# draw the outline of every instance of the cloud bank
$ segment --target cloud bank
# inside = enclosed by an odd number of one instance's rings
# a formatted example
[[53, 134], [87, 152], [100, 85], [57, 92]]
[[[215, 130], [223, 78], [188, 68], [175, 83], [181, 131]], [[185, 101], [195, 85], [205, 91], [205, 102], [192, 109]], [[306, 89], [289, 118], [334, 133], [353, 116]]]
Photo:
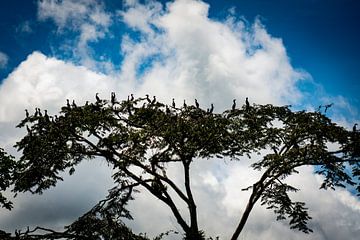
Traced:
[[[202, 108], [208, 108], [212, 102], [218, 112], [230, 107], [235, 97], [241, 106], [246, 96], [256, 103], [291, 104], [303, 101], [304, 94], [296, 86], [309, 75], [292, 66], [281, 39], [273, 37], [257, 19], [252, 25], [237, 19], [234, 12], [222, 21], [210, 19], [208, 15], [209, 5], [201, 1], [179, 0], [164, 5], [153, 1], [141, 5], [138, 1], [126, 1], [124, 9], [111, 13], [106, 12], [104, 6], [95, 1], [58, 1], [44, 0], [38, 3], [38, 16], [41, 21], [49, 20], [54, 22], [59, 32], [72, 31], [76, 36], [71, 43], [74, 48], [74, 55], [80, 58], [80, 64], [47, 56], [39, 52], [34, 52], [5, 79], [0, 87], [0, 146], [5, 146], [9, 151], [21, 133], [13, 128], [24, 115], [24, 108], [32, 109], [39, 107], [54, 113], [69, 99], [74, 99], [79, 103], [93, 99], [96, 91], [103, 97], [109, 97], [111, 91], [115, 91], [119, 98], [125, 98], [130, 93], [140, 96], [149, 93], [168, 104], [174, 96], [178, 105], [185, 99], [191, 105], [196, 96]], [[311, 223], [316, 233], [308, 235], [291, 231], [286, 223], [275, 222], [272, 213], [258, 205], [251, 215], [244, 233], [244, 239], [354, 239], [360, 234], [360, 227], [355, 225], [360, 212], [359, 201], [346, 191], [328, 192], [317, 190], [321, 180], [314, 176], [311, 169], [302, 169], [301, 174], [289, 180], [303, 190], [296, 198], [306, 200], [314, 219]], [[9, 229], [47, 223], [54, 226], [68, 223], [105, 195], [103, 186], [110, 186], [110, 172], [105, 165], [84, 163], [74, 175], [56, 188], [38, 198], [26, 195], [19, 198], [12, 213], [1, 210], [0, 225]], [[237, 223], [246, 203], [247, 193], [239, 190], [254, 182], [258, 174], [249, 168], [249, 161], [235, 162], [212, 160], [195, 163], [192, 173], [196, 199], [199, 204], [199, 216], [201, 228], [210, 235], [228, 239]], [[155, 235], [162, 231], [176, 228], [176, 222], [169, 211], [148, 195], [140, 195], [132, 205], [135, 221], [129, 223], [135, 231]], [[107, 36], [110, 25], [118, 22], [125, 24], [132, 32], [118, 36], [123, 60], [117, 71], [107, 74], [95, 72], [101, 62], [95, 61], [88, 42], [99, 41]], [[82, 194], [76, 194], [80, 189], [88, 189]]]

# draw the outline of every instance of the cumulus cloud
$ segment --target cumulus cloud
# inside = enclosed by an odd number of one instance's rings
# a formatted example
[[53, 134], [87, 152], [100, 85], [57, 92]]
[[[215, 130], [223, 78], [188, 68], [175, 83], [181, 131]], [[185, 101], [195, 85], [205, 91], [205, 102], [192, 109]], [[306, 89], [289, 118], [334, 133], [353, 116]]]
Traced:
[[4, 53], [0, 51], [0, 69], [5, 68], [7, 66], [8, 60], [8, 56]]
[[272, 37], [261, 24], [258, 20], [251, 26], [246, 26], [245, 23], [229, 19], [223, 22], [215, 21], [208, 18], [209, 5], [199, 1], [176, 1], [168, 5], [165, 14], [158, 10], [159, 6], [155, 3], [145, 6], [135, 2], [127, 10], [120, 13], [125, 23], [139, 31], [142, 37], [140, 41], [134, 42], [125, 37], [122, 46], [126, 56], [123, 67], [124, 74], [130, 77], [139, 77], [136, 73], [138, 65], [150, 60], [152, 65], [149, 69], [146, 69], [140, 79], [142, 83], [139, 88], [140, 92], [150, 91], [154, 93], [168, 93], [163, 97], [180, 96], [192, 100], [195, 96], [208, 104], [208, 96], [222, 109], [231, 102], [231, 98], [236, 97], [243, 99], [247, 96], [252, 100], [259, 102], [285, 103], [298, 101], [301, 97], [301, 93], [295, 87], [296, 82], [304, 78], [305, 74], [291, 66], [281, 39]]
[[[233, 98], [237, 98], [240, 106], [247, 95], [252, 102], [261, 103], [287, 104], [302, 100], [302, 92], [295, 86], [309, 75], [292, 66], [281, 39], [273, 37], [257, 19], [252, 25], [233, 17], [235, 9], [231, 10], [231, 16], [223, 21], [210, 19], [208, 15], [209, 5], [200, 1], [178, 0], [165, 5], [151, 1], [143, 5], [136, 1], [126, 1], [125, 9], [117, 12], [117, 18], [138, 34], [134, 37], [130, 34], [121, 37], [122, 64], [119, 72], [109, 75], [97, 73], [86, 67], [49, 57], [35, 51], [7, 77], [0, 87], [0, 126], [1, 133], [0, 144], [10, 149], [19, 133], [11, 129], [23, 116], [25, 108], [32, 109], [39, 107], [54, 113], [70, 98], [80, 103], [93, 99], [96, 91], [105, 97], [115, 90], [120, 98], [124, 98], [131, 92], [138, 96], [147, 93], [155, 95], [161, 100], [170, 103], [173, 96], [180, 105], [184, 98], [190, 105], [196, 96], [204, 109], [214, 102], [216, 112], [230, 107]], [[328, 192], [317, 190], [321, 180], [313, 175], [311, 168], [302, 169], [301, 174], [288, 180], [304, 191], [294, 197], [307, 202], [314, 220], [310, 222], [316, 233], [308, 235], [291, 231], [286, 223], [276, 222], [272, 213], [259, 205], [253, 211], [245, 228], [244, 239], [355, 239], [360, 230], [355, 224], [359, 214], [359, 201], [346, 191]], [[249, 168], [250, 161], [233, 162], [213, 159], [196, 161], [192, 173], [195, 196], [198, 202], [200, 225], [208, 234], [228, 239], [237, 223], [246, 203], [248, 193], [240, 190], [255, 182], [259, 174]], [[71, 184], [52, 190], [39, 198], [22, 197], [18, 201], [20, 210], [0, 215], [0, 223], [9, 229], [29, 225], [37, 215], [39, 225], [45, 221], [56, 226], [71, 220], [104, 193], [102, 186], [109, 186], [109, 171], [86, 164], [78, 169], [85, 169], [77, 180], [64, 179]], [[39, 2], [39, 20], [52, 19], [62, 32], [65, 28], [79, 32], [76, 45], [85, 45], [90, 41], [106, 37], [105, 30], [112, 22], [101, 6], [92, 1], [58, 1], [44, 0]], [[166, 208], [146, 194], [140, 194], [131, 206], [136, 221], [128, 223], [138, 232], [148, 232], [151, 236], [170, 229], [179, 230], [174, 219]], [[89, 189], [83, 197], [75, 194], [99, 174], [104, 177], [98, 179], [93, 189]], [[51, 209], [46, 209], [50, 216], [42, 216], [43, 197], [51, 202]], [[64, 214], [58, 217], [59, 208], [63, 207], [64, 195], [71, 200]], [[170, 174], [182, 181], [175, 167]], [[70, 206], [79, 206], [80, 210], [72, 214]]]

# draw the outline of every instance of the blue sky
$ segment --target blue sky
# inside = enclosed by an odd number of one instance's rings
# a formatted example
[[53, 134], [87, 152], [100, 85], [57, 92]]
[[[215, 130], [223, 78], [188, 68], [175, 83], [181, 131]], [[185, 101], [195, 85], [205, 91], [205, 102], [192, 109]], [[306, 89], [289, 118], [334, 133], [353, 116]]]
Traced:
[[[336, 103], [327, 114], [336, 122], [350, 129], [356, 121], [360, 123], [359, 105], [360, 75], [360, 2], [353, 0], [266, 0], [210, 1], [178, 0], [169, 2], [129, 0], [125, 1], [67, 0], [7, 0], [0, 3], [0, 146], [15, 154], [12, 146], [24, 133], [14, 127], [24, 115], [24, 109], [48, 109], [49, 113], [56, 114], [67, 98], [74, 99], [79, 103], [93, 99], [96, 92], [105, 97], [116, 90], [118, 98], [124, 98], [132, 92], [135, 96], [154, 95], [162, 101], [170, 103], [173, 97], [180, 103], [185, 99], [190, 104], [196, 96], [204, 109], [214, 102], [216, 113], [230, 107], [235, 97], [240, 105], [247, 96], [252, 103], [292, 104], [297, 109], [316, 110], [320, 104]], [[303, 175], [288, 180], [303, 189], [298, 197], [308, 202], [314, 220], [311, 224], [316, 233], [306, 236], [289, 230], [287, 225], [274, 221], [274, 216], [261, 207], [255, 208], [245, 234], [248, 239], [353, 239], [360, 234], [357, 222], [360, 212], [360, 201], [346, 191], [327, 192], [318, 190], [322, 180], [313, 174], [313, 169], [307, 168], [301, 171]], [[110, 170], [103, 164], [93, 166], [86, 163], [78, 168], [74, 177], [69, 177], [57, 188], [39, 197], [26, 195], [18, 198], [16, 203], [19, 207], [10, 212], [0, 211], [0, 228], [13, 229], [31, 224], [54, 226], [62, 226], [72, 221], [105, 194], [104, 186], [111, 186]], [[207, 209], [206, 214], [200, 216], [204, 229], [214, 235], [223, 232], [224, 240], [234, 219], [234, 212], [241, 211], [245, 203], [237, 200], [243, 198], [245, 193], [238, 190], [238, 183], [244, 183], [244, 187], [255, 182], [258, 173], [250, 173], [246, 161], [239, 164], [229, 163], [225, 166], [214, 163], [200, 164], [193, 173], [201, 209]], [[130, 223], [135, 231], [155, 234], [175, 227], [167, 211], [154, 208], [158, 203], [149, 201], [145, 196], [132, 206], [137, 222]], [[153, 214], [159, 214], [159, 218], [154, 221]], [[208, 219], [223, 219], [216, 223]]]

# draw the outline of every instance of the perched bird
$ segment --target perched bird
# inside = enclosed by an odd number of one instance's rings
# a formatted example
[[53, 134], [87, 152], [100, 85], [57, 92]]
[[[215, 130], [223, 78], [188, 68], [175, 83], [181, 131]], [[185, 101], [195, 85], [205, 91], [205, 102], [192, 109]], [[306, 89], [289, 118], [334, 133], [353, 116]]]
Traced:
[[26, 118], [29, 118], [29, 113], [27, 109], [25, 109]]
[[76, 102], [75, 104], [75, 100], [73, 100], [72, 103], [72, 105], [74, 108], [77, 107]]
[[69, 99], [66, 99], [67, 103], [67, 107], [70, 108], [70, 103]]
[[46, 121], [48, 121], [49, 123], [50, 119], [49, 116], [46, 109], [45, 111], [44, 109], [45, 114], [44, 114]]
[[151, 103], [154, 104], [156, 103], [156, 96], [153, 96], [153, 99]]
[[41, 109], [40, 108], [36, 108], [38, 109], [38, 114], [41, 118], [42, 116]]
[[134, 101], [134, 95], [132, 94], [130, 94], [131, 98], [129, 99], [132, 101]]
[[353, 132], [356, 132], [357, 131], [357, 127], [355, 127], [359, 124], [355, 123], [353, 127]]
[[183, 107], [186, 108], [187, 106], [185, 99], [184, 98]]
[[172, 107], [175, 108], [176, 106], [174, 98], [172, 100]]
[[146, 94], [146, 99], [150, 104], [151, 102], [151, 101], [148, 94]]
[[209, 111], [209, 113], [213, 113], [214, 107], [214, 106], [211, 102], [211, 107]]
[[116, 97], [115, 92], [111, 92], [111, 103], [114, 105], [116, 102]]
[[98, 95], [100, 93], [96, 93], [96, 97], [95, 95], [97, 103], [100, 103], [101, 100]]
[[199, 108], [199, 104], [196, 98], [195, 100], [195, 104], [196, 108]]
[[248, 99], [248, 97], [246, 97], [245, 103], [246, 105], [247, 110], [250, 106]]
[[235, 111], [236, 107], [236, 99], [233, 99], [232, 111]]

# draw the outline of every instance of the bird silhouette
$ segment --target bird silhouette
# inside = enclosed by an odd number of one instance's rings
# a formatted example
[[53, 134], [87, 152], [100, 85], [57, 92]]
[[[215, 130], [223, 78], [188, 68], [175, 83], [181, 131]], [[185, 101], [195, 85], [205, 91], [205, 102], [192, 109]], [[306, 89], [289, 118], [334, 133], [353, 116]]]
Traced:
[[130, 94], [131, 98], [129, 99], [132, 101], [134, 101], [134, 95], [132, 94]]
[[356, 132], [357, 131], [357, 127], [355, 127], [359, 124], [355, 123], [353, 127], [353, 132]]
[[153, 96], [153, 99], [151, 103], [154, 104], [156, 103], [156, 96]]
[[209, 113], [213, 113], [214, 107], [214, 106], [211, 102], [211, 107], [209, 111]]
[[95, 95], [97, 103], [100, 103], [101, 100], [98, 95], [100, 93], [96, 93], [96, 95]]
[[49, 116], [46, 109], [45, 111], [44, 109], [45, 114], [44, 115], [47, 122], [51, 121], [50, 120]]
[[111, 103], [114, 105], [116, 102], [116, 97], [115, 92], [111, 92]]
[[246, 97], [245, 103], [246, 105], [247, 110], [250, 106], [248, 99], [248, 97]]
[[72, 106], [75, 107], [77, 107], [76, 102], [75, 104], [75, 100], [72, 101]]
[[186, 108], [187, 106], [185, 99], [184, 98], [183, 107]]
[[176, 106], [174, 98], [172, 100], [172, 107], [175, 108]]
[[151, 101], [148, 94], [146, 94], [146, 100], [149, 102], [147, 103], [151, 103]]
[[199, 104], [196, 98], [195, 100], [195, 104], [196, 108], [199, 108]]
[[236, 107], [236, 99], [233, 99], [232, 111], [235, 111]]
[[67, 103], [67, 107], [70, 108], [70, 103], [69, 99], [66, 99]]
[[25, 109], [26, 118], [29, 118], [29, 113], [27, 109]]

